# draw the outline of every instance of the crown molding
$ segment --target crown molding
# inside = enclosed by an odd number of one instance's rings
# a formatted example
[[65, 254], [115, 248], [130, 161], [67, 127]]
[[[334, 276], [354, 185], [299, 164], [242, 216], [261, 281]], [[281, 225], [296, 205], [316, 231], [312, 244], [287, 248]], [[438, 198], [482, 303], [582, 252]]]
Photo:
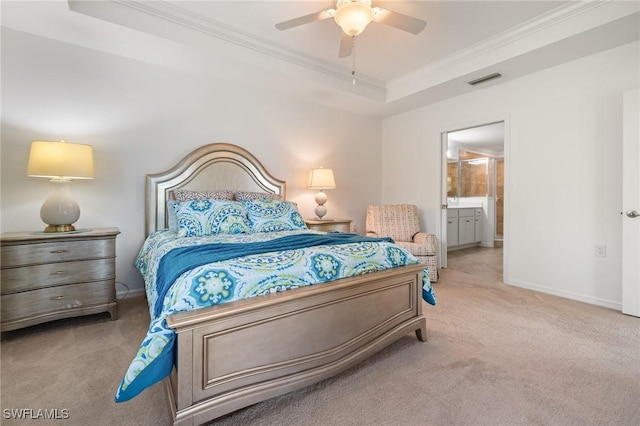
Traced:
[[[143, 2], [127, 0], [112, 0], [108, 2], [115, 6], [125, 7], [131, 10], [186, 28], [203, 36], [223, 41], [261, 54], [279, 61], [284, 61], [350, 84], [352, 81], [351, 70], [316, 58], [312, 56], [256, 36], [216, 20], [199, 15], [176, 4], [163, 1]], [[373, 97], [383, 101], [386, 94], [386, 82], [361, 73], [358, 76], [358, 89], [366, 89], [374, 93]], [[77, 12], [90, 14], [95, 16], [90, 9], [93, 2], [68, 0], [70, 9]]]
[[[566, 37], [576, 34], [638, 11], [638, 2], [621, 2], [614, 0], [595, 0], [593, 1], [572, 1], [515, 27], [466, 48], [414, 72], [388, 82], [387, 87], [387, 101], [391, 102], [472, 72], [542, 47]], [[559, 28], [565, 24], [565, 29]]]
[[[468, 47], [418, 70], [388, 82], [360, 73], [356, 86], [352, 85], [351, 70], [297, 50], [286, 47], [224, 23], [198, 14], [182, 7], [179, 2], [154, 1], [114, 0], [95, 2], [91, 1], [67, 0], [71, 10], [189, 46], [197, 45], [208, 47], [210, 51], [220, 52], [240, 63], [253, 64], [258, 68], [284, 73], [301, 80], [314, 81], [331, 87], [339, 91], [374, 101], [379, 106], [400, 107], [403, 102], [412, 102], [426, 93], [456, 93], [472, 89], [459, 87], [464, 81], [477, 77], [480, 72], [500, 71], [497, 67], [510, 61], [522, 59], [528, 54], [550, 46], [557, 42], [606, 24], [639, 11], [640, 2], [611, 0], [571, 1], [529, 21]], [[535, 63], [527, 69], [535, 69]]]

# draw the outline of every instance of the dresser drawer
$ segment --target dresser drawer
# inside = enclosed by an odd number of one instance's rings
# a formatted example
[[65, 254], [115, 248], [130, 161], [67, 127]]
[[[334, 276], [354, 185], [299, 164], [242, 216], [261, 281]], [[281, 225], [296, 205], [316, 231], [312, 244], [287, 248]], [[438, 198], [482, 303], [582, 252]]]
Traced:
[[351, 226], [352, 220], [348, 219], [317, 220], [315, 219], [308, 219], [304, 221], [309, 230], [315, 230], [325, 232], [351, 232]]
[[0, 270], [1, 293], [3, 294], [74, 283], [81, 283], [91, 281], [102, 281], [115, 278], [115, 258], [102, 259], [34, 265], [4, 269]]
[[115, 256], [115, 239], [92, 239], [94, 240], [73, 241], [73, 243], [61, 242], [35, 243], [31, 244], [7, 245], [1, 247], [1, 260], [3, 268], [18, 266], [88, 259], [95, 259]]
[[2, 332], [14, 330], [58, 319], [108, 312], [112, 320], [117, 320], [118, 312], [115, 292], [116, 266], [116, 238], [120, 231], [116, 228], [97, 228], [68, 233], [49, 233], [24, 231], [2, 233], [0, 240], [0, 298], [1, 302], [0, 327]]
[[115, 301], [115, 284], [113, 280], [99, 282], [76, 284], [46, 288], [25, 292], [1, 295], [1, 318], [3, 323], [13, 321], [18, 319], [77, 308], [85, 308], [93, 305], [104, 304]]

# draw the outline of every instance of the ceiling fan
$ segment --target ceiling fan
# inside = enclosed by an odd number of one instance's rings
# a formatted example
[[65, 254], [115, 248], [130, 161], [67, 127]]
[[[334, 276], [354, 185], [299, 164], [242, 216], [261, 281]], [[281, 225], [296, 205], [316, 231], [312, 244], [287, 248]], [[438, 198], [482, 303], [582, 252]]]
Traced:
[[343, 32], [338, 57], [346, 57], [352, 54], [354, 38], [362, 32], [370, 22], [382, 23], [401, 30], [416, 34], [420, 33], [426, 27], [426, 21], [378, 7], [371, 7], [371, 0], [336, 0], [335, 9], [331, 8], [275, 24], [278, 30], [285, 30], [305, 24], [330, 18], [334, 18], [335, 22], [342, 28]]

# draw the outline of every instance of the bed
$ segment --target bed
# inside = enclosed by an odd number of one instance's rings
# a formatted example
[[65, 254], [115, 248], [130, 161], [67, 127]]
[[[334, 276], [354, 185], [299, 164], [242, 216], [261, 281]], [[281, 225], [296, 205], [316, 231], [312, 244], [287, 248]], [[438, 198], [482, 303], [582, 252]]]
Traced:
[[[164, 323], [174, 337], [172, 354], [165, 357], [171, 372], [163, 381], [174, 423], [178, 425], [201, 424], [241, 408], [303, 387], [335, 375], [363, 360], [404, 335], [414, 331], [419, 341], [426, 341], [426, 321], [422, 311], [422, 299], [432, 295], [427, 271], [424, 265], [407, 261], [399, 266], [344, 278], [330, 280], [321, 284], [264, 293], [260, 296], [169, 314]], [[197, 149], [186, 156], [174, 167], [164, 172], [146, 176], [146, 246], [153, 236], [163, 234], [171, 225], [168, 205], [179, 191], [225, 191], [231, 189], [237, 193], [260, 194], [277, 199], [286, 200], [286, 183], [270, 174], [257, 158], [243, 148], [231, 144], [215, 143]], [[358, 238], [356, 234], [328, 235], [322, 237]], [[150, 304], [158, 305], [161, 296], [154, 294]], [[322, 250], [325, 246], [315, 246], [303, 250]]]

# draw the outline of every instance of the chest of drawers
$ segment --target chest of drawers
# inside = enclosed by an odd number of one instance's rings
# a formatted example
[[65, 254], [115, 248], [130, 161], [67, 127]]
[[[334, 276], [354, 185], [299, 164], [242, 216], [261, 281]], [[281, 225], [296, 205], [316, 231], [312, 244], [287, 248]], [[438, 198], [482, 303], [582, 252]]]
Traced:
[[56, 319], [108, 311], [112, 320], [116, 320], [118, 314], [115, 293], [115, 280], [116, 236], [121, 232], [116, 228], [101, 228], [81, 232], [54, 234], [19, 232], [3, 233], [0, 239], [1, 260], [0, 277], [0, 291], [1, 311], [0, 330], [5, 331], [12, 330]]

